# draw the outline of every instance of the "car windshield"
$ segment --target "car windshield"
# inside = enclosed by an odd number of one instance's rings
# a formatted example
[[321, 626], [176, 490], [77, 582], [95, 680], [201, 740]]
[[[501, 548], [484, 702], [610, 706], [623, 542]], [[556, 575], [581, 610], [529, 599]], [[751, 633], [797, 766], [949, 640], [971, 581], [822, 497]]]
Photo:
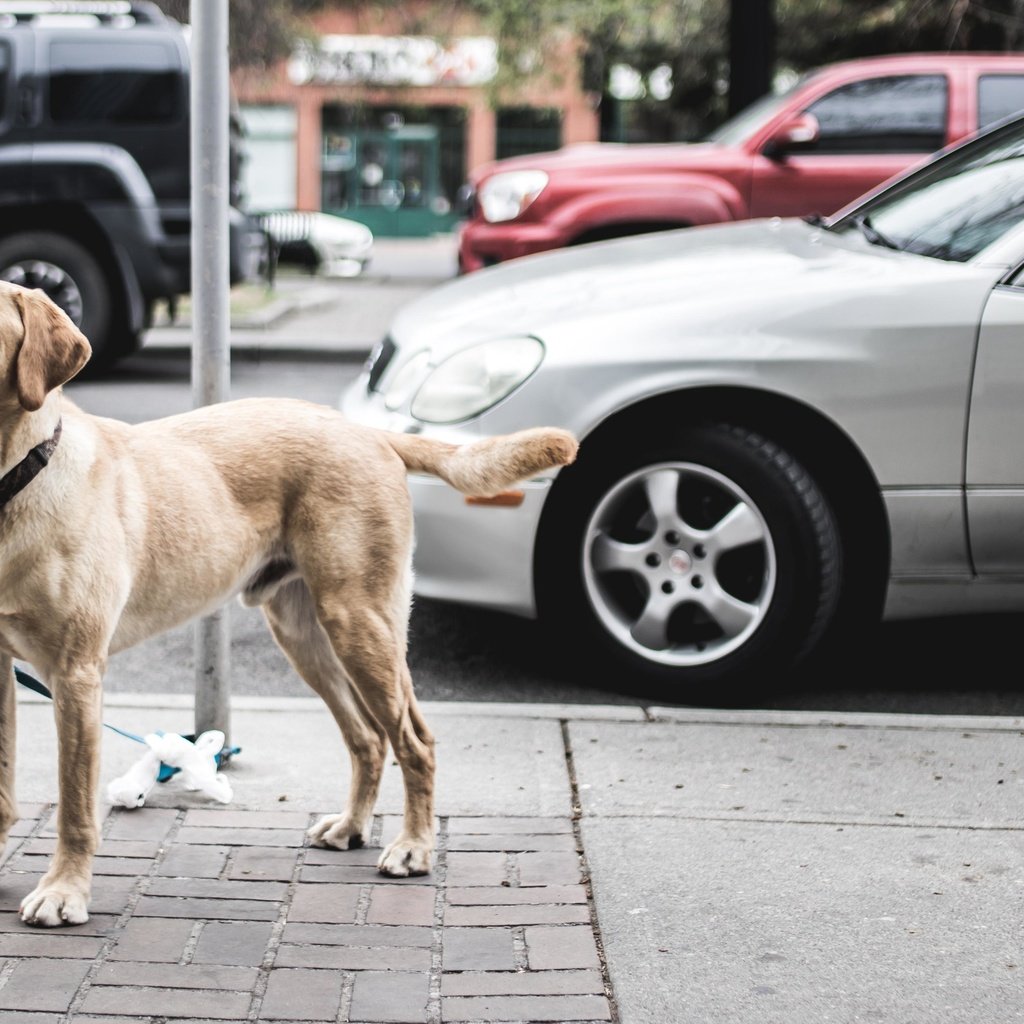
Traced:
[[755, 133], [772, 118], [788, 101], [793, 92], [807, 83], [808, 77], [803, 75], [796, 83], [784, 91], [767, 95], [757, 100], [706, 136], [702, 141], [724, 145], [738, 145]]
[[840, 231], [861, 231], [870, 242], [943, 260], [961, 262], [969, 260], [1024, 220], [1024, 122], [963, 147], [917, 175], [851, 212], [833, 226]]

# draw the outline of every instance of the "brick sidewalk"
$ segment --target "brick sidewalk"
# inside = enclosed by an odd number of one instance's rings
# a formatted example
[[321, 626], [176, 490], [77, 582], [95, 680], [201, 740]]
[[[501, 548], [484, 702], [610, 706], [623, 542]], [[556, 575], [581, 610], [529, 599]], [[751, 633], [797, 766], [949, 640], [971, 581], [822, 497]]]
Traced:
[[7, 1024], [132, 1021], [156, 1024], [166, 1017], [208, 1022], [255, 1021], [378, 1022], [607, 1021], [613, 1018], [572, 823], [568, 818], [441, 818], [434, 874], [407, 880], [385, 879], [374, 868], [382, 835], [389, 840], [399, 829], [399, 818], [377, 817], [369, 849], [345, 852], [306, 847], [303, 831], [318, 817], [302, 811], [182, 810], [147, 808], [109, 813], [96, 869], [90, 922], [83, 926], [53, 930], [29, 928], [17, 919], [17, 905], [45, 869], [55, 841], [50, 828], [53, 806], [30, 807], [13, 831], [0, 875], [0, 1020]]

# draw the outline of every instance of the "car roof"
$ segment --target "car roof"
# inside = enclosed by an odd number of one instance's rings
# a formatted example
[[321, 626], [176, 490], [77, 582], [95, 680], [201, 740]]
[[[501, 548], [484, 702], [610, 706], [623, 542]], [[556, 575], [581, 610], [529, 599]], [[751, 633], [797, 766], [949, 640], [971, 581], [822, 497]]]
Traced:
[[888, 54], [837, 61], [822, 65], [816, 69], [818, 73], [843, 72], [855, 68], [860, 71], [883, 70], [918, 70], [922, 68], [960, 66], [998, 67], [1002, 65], [1009, 67], [1024, 67], [1024, 52], [1011, 53], [988, 51], [965, 51], [959, 52], [924, 51], [920, 52]]

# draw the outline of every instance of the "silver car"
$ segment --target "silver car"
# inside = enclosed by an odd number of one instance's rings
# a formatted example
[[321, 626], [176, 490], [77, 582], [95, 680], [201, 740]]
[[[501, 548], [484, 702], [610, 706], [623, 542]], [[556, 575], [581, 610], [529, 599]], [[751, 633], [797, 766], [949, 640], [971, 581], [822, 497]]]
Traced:
[[472, 503], [433, 479], [411, 477], [417, 531], [416, 590], [422, 595], [539, 617], [574, 655], [683, 700], [726, 696], [851, 638], [878, 620], [1024, 608], [1024, 118], [952, 148], [829, 219], [761, 220], [636, 237], [527, 257], [444, 284], [405, 306], [340, 406], [352, 420], [459, 442], [536, 425], [565, 426], [582, 440], [578, 461], [555, 475], [535, 479], [500, 504]]

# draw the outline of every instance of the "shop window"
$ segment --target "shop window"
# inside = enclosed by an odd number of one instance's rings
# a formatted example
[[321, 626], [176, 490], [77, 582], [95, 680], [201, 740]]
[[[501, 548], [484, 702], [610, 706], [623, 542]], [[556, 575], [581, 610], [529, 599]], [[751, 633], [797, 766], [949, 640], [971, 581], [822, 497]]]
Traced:
[[561, 112], [554, 108], [508, 107], [499, 109], [497, 113], [497, 134], [496, 157], [502, 159], [518, 155], [555, 150], [561, 146], [562, 138]]

